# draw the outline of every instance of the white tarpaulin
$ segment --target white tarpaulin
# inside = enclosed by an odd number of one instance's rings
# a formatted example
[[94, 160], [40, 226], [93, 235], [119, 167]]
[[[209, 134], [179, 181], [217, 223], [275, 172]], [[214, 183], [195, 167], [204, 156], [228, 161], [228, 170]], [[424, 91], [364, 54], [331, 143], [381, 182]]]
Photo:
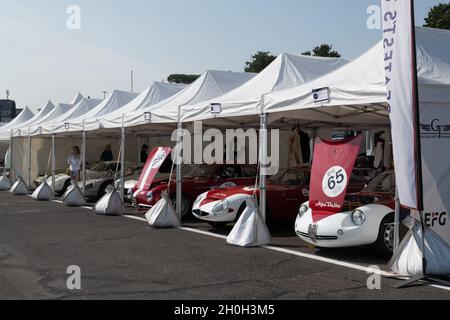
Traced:
[[0, 176], [0, 191], [5, 191], [10, 190], [12, 186], [11, 181], [7, 176], [3, 174], [3, 175]]
[[120, 196], [119, 192], [115, 190], [111, 190], [104, 195], [95, 205], [93, 209], [96, 214], [101, 215], [119, 215], [125, 213], [125, 208]]
[[146, 214], [145, 217], [149, 224], [151, 226], [155, 228], [178, 228], [181, 224], [178, 217], [175, 209], [173, 205], [166, 192], [163, 192], [161, 200], [156, 203]]
[[258, 108], [262, 95], [275, 91], [287, 89], [309, 82], [336, 69], [348, 63], [348, 60], [340, 58], [329, 58], [305, 56], [300, 56], [283, 53], [266, 68], [252, 79], [241, 86], [221, 96], [212, 99], [204, 100], [199, 103], [192, 101], [187, 106], [183, 106], [181, 110], [181, 118], [183, 122], [187, 122], [199, 120], [203, 120], [211, 118], [211, 105], [220, 105], [220, 111], [215, 114], [219, 117], [232, 117], [258, 114]]
[[23, 180], [23, 178], [19, 176], [17, 181], [15, 182], [10, 191], [13, 195], [19, 196], [28, 195], [28, 188], [26, 184]]
[[[422, 230], [419, 224], [415, 224], [412, 230], [409, 232], [400, 245], [398, 252], [393, 258], [390, 263], [391, 269], [398, 274], [404, 276], [422, 276], [424, 273], [422, 261], [423, 255], [420, 244], [422, 241]], [[449, 275], [450, 263], [450, 254], [449, 256], [450, 247], [432, 230], [427, 230], [425, 233], [425, 243], [424, 250], [427, 263], [427, 273], [433, 275], [442, 276]]]
[[48, 201], [53, 199], [53, 193], [51, 188], [48, 184], [45, 178], [44, 181], [34, 192], [33, 191], [32, 198], [39, 201]]
[[246, 208], [230, 233], [227, 239], [227, 243], [232, 245], [244, 247], [254, 247], [268, 245], [271, 243], [271, 238], [270, 233], [260, 213], [256, 199], [253, 197], [249, 197], [246, 201]]
[[72, 184], [61, 198], [65, 206], [70, 207], [77, 207], [82, 206], [86, 204], [83, 194], [78, 186], [79, 185], [74, 185]]

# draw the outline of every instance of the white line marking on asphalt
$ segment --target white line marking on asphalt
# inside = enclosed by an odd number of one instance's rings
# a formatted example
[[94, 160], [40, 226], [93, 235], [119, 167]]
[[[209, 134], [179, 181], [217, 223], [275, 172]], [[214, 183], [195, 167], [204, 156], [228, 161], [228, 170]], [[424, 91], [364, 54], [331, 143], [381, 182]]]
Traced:
[[189, 228], [183, 227], [181, 227], [178, 229], [194, 233], [205, 235], [212, 237], [213, 237], [225, 240], [227, 239], [227, 236], [225, 236], [217, 234], [212, 233], [205, 231]]
[[[268, 246], [262, 246], [262, 248], [299, 257], [323, 262], [368, 273], [376, 273], [382, 276], [391, 278], [396, 276], [395, 274], [384, 271], [374, 270], [374, 269], [355, 264], [337, 260], [304, 253], [270, 245]], [[181, 227], [178, 229], [185, 231], [225, 240], [228, 238], [225, 236], [205, 231], [185, 227]], [[122, 215], [123, 217], [147, 223], [147, 220], [144, 218], [128, 215]], [[428, 286], [449, 291], [450, 291], [450, 287], [448, 287], [430, 284], [425, 284]]]
[[[299, 257], [323, 262], [368, 273], [377, 273], [382, 276], [389, 277], [394, 277], [397, 275], [384, 271], [380, 271], [359, 265], [338, 260], [334, 259], [327, 258], [292, 250], [287, 249], [270, 245], [268, 246], [262, 246], [262, 248], [281, 253], [292, 255]], [[225, 236], [205, 231], [185, 227], [181, 227], [178, 229], [185, 231], [225, 240], [228, 238]], [[120, 215], [123, 217], [147, 223], [147, 219], [139, 217], [130, 215]], [[439, 285], [429, 284], [424, 284], [430, 287], [441, 289], [443, 290], [450, 291], [450, 287], [443, 286]], [[80, 208], [92, 210], [92, 207], [84, 206]], [[60, 203], [62, 204], [64, 202], [57, 200], [53, 200], [53, 202]]]

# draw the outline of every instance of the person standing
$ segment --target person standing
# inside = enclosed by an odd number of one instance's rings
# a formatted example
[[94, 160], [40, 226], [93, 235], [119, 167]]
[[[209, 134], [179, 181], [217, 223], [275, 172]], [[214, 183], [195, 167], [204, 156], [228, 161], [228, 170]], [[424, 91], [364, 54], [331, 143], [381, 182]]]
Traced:
[[141, 153], [141, 163], [144, 164], [146, 163], [148, 158], [148, 154], [149, 146], [145, 144], [142, 146]]
[[113, 161], [113, 154], [112, 150], [111, 145], [106, 145], [105, 149], [102, 153], [100, 159], [100, 161], [107, 162]]
[[68, 161], [69, 167], [69, 175], [72, 182], [78, 182], [79, 178], [80, 178], [81, 164], [81, 154], [80, 149], [78, 146], [74, 146], [72, 149], [71, 155], [69, 157], [67, 163]]

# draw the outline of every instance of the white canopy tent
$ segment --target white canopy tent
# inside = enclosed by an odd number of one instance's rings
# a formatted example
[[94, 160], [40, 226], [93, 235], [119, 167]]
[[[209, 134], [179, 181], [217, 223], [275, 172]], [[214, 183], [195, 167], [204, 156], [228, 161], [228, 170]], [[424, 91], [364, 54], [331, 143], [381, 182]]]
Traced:
[[3, 133], [8, 133], [8, 141], [10, 134], [11, 130], [15, 130], [20, 127], [22, 126], [22, 124], [26, 123], [36, 115], [27, 107], [25, 107], [19, 115], [10, 122], [7, 124], [1, 127], [0, 131], [3, 137]]
[[348, 63], [348, 60], [340, 58], [329, 58], [294, 55], [283, 53], [265, 69], [252, 79], [243, 85], [221, 96], [198, 103], [190, 101], [189, 105], [184, 105], [181, 110], [181, 122], [187, 122], [210, 119], [211, 115], [211, 104], [219, 104], [221, 109], [220, 117], [234, 116], [237, 114], [241, 116], [255, 114], [259, 114], [258, 107], [262, 96], [268, 93], [291, 88], [309, 82], [334, 70], [339, 68]]
[[0, 156], [4, 156], [6, 168], [11, 166], [10, 160], [10, 156], [8, 150], [9, 148], [11, 135], [15, 129], [23, 124], [28, 122], [36, 116], [32, 112], [27, 106], [22, 111], [17, 117], [7, 124], [6, 124], [0, 128]]
[[70, 122], [63, 123], [59, 123], [49, 122], [45, 123], [45, 132], [61, 133], [74, 132], [78, 132], [83, 131], [83, 123], [86, 121], [90, 121], [99, 122], [101, 118], [121, 108], [129, 103], [137, 97], [139, 93], [128, 92], [126, 91], [115, 90], [107, 96], [108, 97], [90, 111], [76, 118], [70, 120]]
[[70, 103], [70, 104], [75, 106], [76, 105], [84, 98], [82, 94], [79, 92], [78, 92], [75, 97]]
[[[38, 128], [33, 128], [36, 130], [32, 131], [32, 135], [37, 135], [45, 133], [53, 133], [53, 126], [57, 127], [65, 124], [66, 123], [70, 123], [71, 120], [82, 116], [87, 113], [88, 113], [101, 103], [103, 100], [99, 99], [82, 98], [77, 105], [72, 108], [66, 112], [55, 118], [47, 120], [46, 122], [41, 124]], [[47, 125], [48, 122], [51, 125]]]
[[[48, 101], [46, 105], [33, 117], [27, 121], [24, 122], [14, 127], [27, 127], [40, 120], [47, 116], [55, 107], [51, 101]], [[10, 135], [10, 132], [2, 131], [0, 128], [0, 140], [7, 140], [9, 144]]]
[[154, 82], [153, 84], [128, 104], [102, 117], [100, 123], [94, 119], [85, 119], [85, 126], [86, 130], [92, 130], [101, 127], [103, 123], [112, 120], [119, 119], [120, 127], [122, 123], [122, 114], [126, 115], [135, 111], [145, 109], [143, 108], [148, 108], [174, 96], [187, 87], [183, 84], [176, 84], [160, 82]]
[[[179, 107], [191, 103], [196, 103], [210, 99], [221, 95], [240, 86], [248, 81], [256, 75], [252, 73], [241, 73], [221, 71], [208, 71], [203, 74], [193, 83], [177, 94], [169, 98], [154, 105], [143, 108], [131, 113], [123, 115], [124, 125], [127, 129], [143, 125], [147, 126], [151, 123], [171, 123], [173, 124], [178, 122], [178, 117]], [[101, 127], [107, 129], [120, 128], [122, 125], [122, 115], [115, 118], [108, 117], [102, 120]], [[91, 131], [91, 128], [86, 129]]]
[[[264, 99], [264, 107], [261, 111], [269, 114], [270, 123], [284, 118], [292, 118], [308, 122], [343, 124], [389, 124], [387, 105], [387, 94], [385, 84], [385, 72], [384, 53], [382, 43], [379, 43], [361, 57], [336, 71], [305, 85], [288, 90], [276, 92], [266, 95]], [[437, 104], [447, 107], [450, 99], [450, 31], [416, 27], [417, 45], [417, 56], [420, 98], [421, 104]], [[315, 104], [312, 91], [320, 88], [327, 88], [329, 92], [329, 101]]]

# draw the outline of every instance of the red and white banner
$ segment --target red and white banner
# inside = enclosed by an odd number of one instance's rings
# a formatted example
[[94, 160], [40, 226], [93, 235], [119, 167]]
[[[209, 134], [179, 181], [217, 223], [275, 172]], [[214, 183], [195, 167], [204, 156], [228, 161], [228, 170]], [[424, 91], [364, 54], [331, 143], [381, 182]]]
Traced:
[[413, 15], [413, 2], [409, 0], [382, 0], [383, 24], [383, 43], [385, 51], [384, 59], [385, 63], [387, 94], [390, 110], [396, 179], [400, 202], [405, 207], [421, 211], [423, 208], [421, 174], [421, 156], [418, 129], [418, 117], [417, 76], [414, 34]]
[[310, 207], [312, 210], [314, 224], [315, 223], [327, 217], [342, 211], [345, 198], [351, 175], [364, 137], [360, 135], [354, 138], [341, 141], [325, 141], [319, 138], [315, 141], [314, 157], [311, 174], [310, 195]]
[[152, 183], [155, 177], [166, 159], [172, 152], [172, 148], [168, 147], [160, 147], [152, 150], [149, 155], [145, 165], [141, 174], [137, 185], [139, 190], [148, 190]]

